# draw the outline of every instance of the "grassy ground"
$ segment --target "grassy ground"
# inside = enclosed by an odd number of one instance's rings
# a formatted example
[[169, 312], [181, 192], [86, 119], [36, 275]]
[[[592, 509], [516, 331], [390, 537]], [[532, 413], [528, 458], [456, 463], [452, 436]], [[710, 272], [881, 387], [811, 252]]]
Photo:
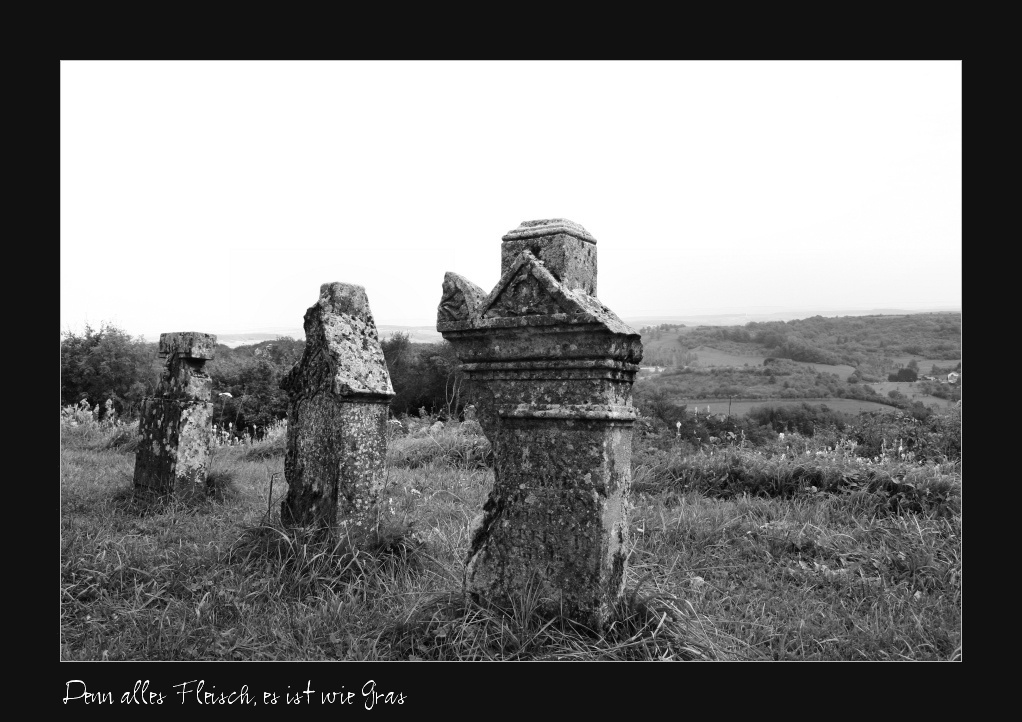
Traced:
[[545, 619], [533, 612], [538, 600], [526, 591], [509, 610], [469, 604], [460, 595], [470, 520], [480, 511], [491, 480], [488, 445], [472, 425], [455, 425], [431, 436], [421, 431], [391, 440], [379, 530], [366, 536], [326, 542], [295, 536], [276, 521], [285, 488], [279, 442], [217, 449], [212, 464], [213, 493], [208, 500], [190, 503], [143, 503], [130, 495], [134, 456], [127, 435], [100, 429], [61, 427], [61, 658], [94, 660], [557, 659], [843, 660], [848, 659], [961, 659], [961, 463], [914, 466], [893, 459], [866, 463], [804, 441], [794, 458], [775, 450], [711, 449], [693, 455], [637, 456], [632, 495], [631, 550], [625, 599], [607, 628], [592, 631], [564, 618]]

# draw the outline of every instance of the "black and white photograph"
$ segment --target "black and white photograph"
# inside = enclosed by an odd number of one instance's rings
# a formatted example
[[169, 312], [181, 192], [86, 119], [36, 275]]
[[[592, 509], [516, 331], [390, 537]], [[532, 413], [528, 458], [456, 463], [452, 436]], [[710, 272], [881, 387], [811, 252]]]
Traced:
[[192, 61], [65, 60], [60, 62], [60, 661], [65, 662], [231, 662], [232, 675], [256, 662], [360, 662], [378, 674], [310, 678], [296, 666], [272, 688], [188, 673], [147, 679], [144, 664], [113, 667], [140, 682], [126, 689], [97, 687], [89, 665], [62, 665], [63, 704], [326, 705], [361, 709], [426, 707], [403, 679], [435, 664], [387, 675], [374, 662], [807, 662], [962, 661], [962, 62], [957, 60], [813, 61], [492, 60]]

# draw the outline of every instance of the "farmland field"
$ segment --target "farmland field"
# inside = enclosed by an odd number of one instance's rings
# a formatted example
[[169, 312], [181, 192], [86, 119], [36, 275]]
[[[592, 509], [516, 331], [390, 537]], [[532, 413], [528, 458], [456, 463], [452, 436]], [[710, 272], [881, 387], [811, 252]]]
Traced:
[[921, 358], [907, 354], [903, 355], [895, 356], [891, 359], [896, 363], [907, 366], [910, 361], [915, 360], [918, 365], [920, 375], [925, 374], [929, 374], [933, 365], [943, 368], [953, 368], [963, 360], [957, 359], [950, 360]]
[[741, 367], [746, 365], [751, 366], [762, 366], [766, 357], [761, 355], [752, 355], [748, 356], [732, 354], [703, 345], [692, 349], [692, 353], [696, 354], [700, 366], [722, 366]]
[[800, 362], [804, 365], [814, 368], [817, 372], [836, 374], [840, 379], [845, 380], [850, 375], [855, 372], [855, 368], [846, 364], [835, 365], [819, 363], [814, 363]]
[[886, 396], [893, 390], [897, 390], [911, 400], [915, 401], [919, 401], [926, 405], [937, 405], [942, 408], [954, 405], [955, 402], [919, 392], [917, 383], [913, 382], [897, 382], [885, 381], [870, 384], [879, 395]]
[[[699, 366], [720, 366], [737, 367], [750, 366], [757, 367], [762, 366], [764, 361], [768, 357], [761, 355], [737, 355], [703, 345], [691, 350], [697, 357]], [[836, 365], [817, 363], [797, 362], [802, 365], [812, 368], [818, 372], [836, 374], [842, 381], [855, 372], [855, 368], [846, 364]]]
[[803, 403], [814, 405], [826, 404], [830, 409], [854, 415], [864, 411], [885, 411], [892, 412], [897, 411], [894, 407], [876, 402], [832, 397], [815, 399], [799, 398], [777, 398], [742, 400], [700, 399], [685, 400], [686, 408], [705, 413], [708, 405], [711, 414], [727, 414], [730, 402], [730, 412], [732, 416], [741, 416], [747, 414], [752, 408], [770, 405], [775, 406], [798, 406]]

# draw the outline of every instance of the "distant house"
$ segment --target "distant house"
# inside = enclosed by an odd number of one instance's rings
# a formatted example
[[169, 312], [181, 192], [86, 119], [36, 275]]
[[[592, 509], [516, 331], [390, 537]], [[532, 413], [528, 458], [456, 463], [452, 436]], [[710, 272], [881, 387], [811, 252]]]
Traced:
[[957, 383], [959, 378], [960, 374], [956, 372], [950, 372], [947, 377], [947, 383], [952, 384]]
[[930, 381], [936, 381], [936, 380], [935, 376], [925, 375], [921, 377], [923, 380]]

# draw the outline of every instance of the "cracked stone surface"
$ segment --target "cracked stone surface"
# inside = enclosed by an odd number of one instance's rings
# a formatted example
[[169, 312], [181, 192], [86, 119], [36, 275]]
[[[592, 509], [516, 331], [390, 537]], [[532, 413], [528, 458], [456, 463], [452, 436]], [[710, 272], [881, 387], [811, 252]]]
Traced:
[[538, 589], [544, 608], [599, 623], [622, 594], [627, 550], [627, 490], [630, 483], [632, 425], [637, 414], [631, 404], [631, 387], [642, 356], [641, 337], [596, 298], [596, 240], [583, 227], [565, 219], [526, 221], [502, 238], [501, 279], [489, 294], [455, 273], [445, 274], [436, 327], [453, 346], [476, 396], [476, 415], [495, 453], [494, 483], [481, 514], [473, 521], [464, 588], [475, 597], [499, 602]]
[[165, 496], [171, 495], [182, 497], [205, 494], [212, 432], [213, 405], [210, 400], [212, 383], [204, 368], [206, 361], [213, 358], [216, 346], [216, 335], [198, 332], [161, 333], [158, 351], [166, 361], [164, 373], [154, 396], [143, 401], [139, 426], [140, 442], [137, 450], [133, 481], [135, 488]]
[[289, 486], [288, 494], [281, 504], [281, 521], [288, 526], [322, 530], [348, 525], [365, 526], [373, 522], [375, 507], [385, 476], [387, 406], [394, 394], [377, 331], [364, 288], [355, 284], [331, 283], [321, 285], [319, 300], [304, 315], [306, 346], [302, 359], [286, 374], [279, 385], [289, 394], [288, 432], [284, 474]]

